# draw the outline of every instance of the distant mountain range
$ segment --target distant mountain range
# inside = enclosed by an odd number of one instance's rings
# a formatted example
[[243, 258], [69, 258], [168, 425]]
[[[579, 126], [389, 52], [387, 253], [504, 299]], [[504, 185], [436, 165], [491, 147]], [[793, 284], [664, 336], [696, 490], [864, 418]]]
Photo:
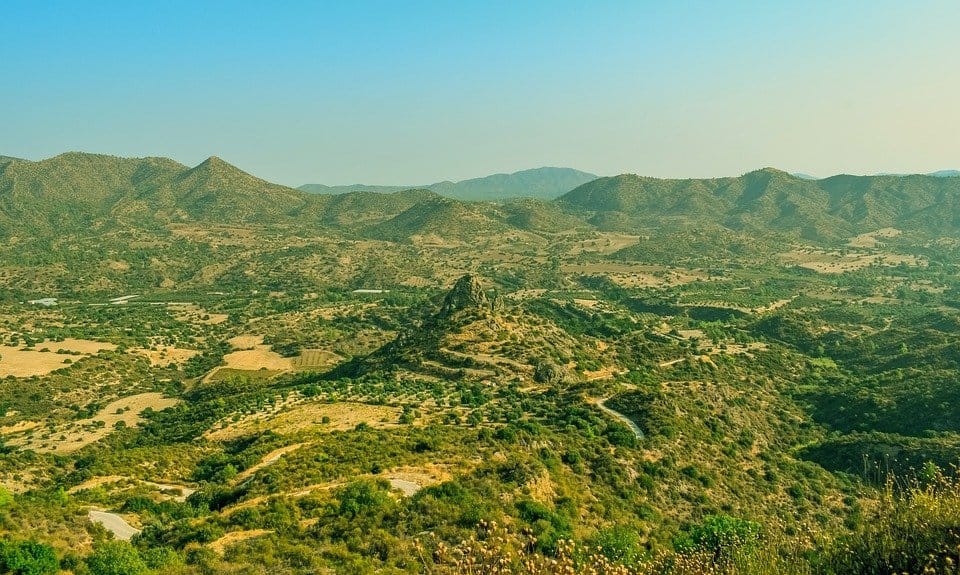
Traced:
[[300, 186], [300, 190], [317, 194], [337, 194], [362, 191], [366, 192], [389, 193], [411, 189], [426, 189], [446, 197], [466, 201], [495, 201], [513, 198], [527, 197], [545, 200], [552, 200], [585, 183], [597, 179], [596, 175], [568, 168], [544, 167], [507, 174], [498, 174], [456, 182], [444, 181], [426, 185], [404, 186], [380, 186], [359, 184], [340, 186], [328, 186], [320, 184], [309, 184]]
[[[214, 156], [192, 169], [167, 158], [125, 158], [71, 152], [38, 162], [0, 157], [0, 237], [37, 237], [131, 231], [163, 235], [176, 224], [251, 226], [276, 226], [404, 243], [416, 237], [470, 242], [488, 235], [515, 231], [549, 233], [588, 228], [633, 233], [668, 233], [674, 230], [726, 230], [749, 234], [775, 234], [817, 242], [832, 242], [889, 226], [927, 236], [956, 235], [960, 230], [960, 178], [926, 175], [888, 176], [835, 176], [811, 181], [769, 167], [737, 177], [706, 179], [658, 179], [629, 174], [591, 179], [552, 201], [509, 197], [494, 203], [465, 201], [444, 196], [436, 190], [420, 189], [387, 192], [353, 191], [336, 195], [307, 193], [261, 180]], [[521, 181], [531, 182], [528, 195], [544, 194], [550, 181], [555, 189], [593, 176], [572, 170], [548, 168], [463, 182], [458, 193], [519, 193]]]
[[895, 176], [859, 176], [841, 175], [815, 180], [806, 180], [779, 170], [767, 168], [732, 178], [670, 180], [643, 177], [629, 174], [595, 180], [562, 196], [557, 202], [601, 228], [621, 230], [700, 226], [720, 226], [734, 230], [788, 234], [812, 240], [833, 240], [887, 227], [938, 234], [953, 233], [960, 229], [960, 178], [919, 175]]
[[[939, 171], [931, 172], [924, 175], [936, 177], [960, 177], [960, 170], [941, 170]], [[813, 180], [818, 180], [818, 177], [803, 173], [798, 172], [791, 175], [802, 179]], [[878, 173], [877, 176], [882, 176], [893, 175], [898, 176], [915, 175], [917, 174], [893, 173]]]

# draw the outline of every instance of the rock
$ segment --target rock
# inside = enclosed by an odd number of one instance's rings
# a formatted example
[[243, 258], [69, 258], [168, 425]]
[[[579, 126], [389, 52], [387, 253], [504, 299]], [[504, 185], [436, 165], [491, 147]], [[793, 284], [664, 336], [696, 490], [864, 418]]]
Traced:
[[448, 317], [457, 312], [467, 309], [489, 309], [491, 305], [485, 293], [480, 279], [470, 273], [461, 277], [446, 296], [442, 305], [439, 316]]

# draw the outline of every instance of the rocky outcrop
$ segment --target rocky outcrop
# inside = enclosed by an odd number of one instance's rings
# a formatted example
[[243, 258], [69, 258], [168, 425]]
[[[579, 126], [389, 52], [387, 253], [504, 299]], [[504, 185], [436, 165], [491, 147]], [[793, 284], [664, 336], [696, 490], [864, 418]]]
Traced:
[[461, 277], [446, 296], [439, 312], [439, 317], [448, 317], [460, 311], [468, 309], [491, 309], [491, 304], [478, 277], [468, 274]]

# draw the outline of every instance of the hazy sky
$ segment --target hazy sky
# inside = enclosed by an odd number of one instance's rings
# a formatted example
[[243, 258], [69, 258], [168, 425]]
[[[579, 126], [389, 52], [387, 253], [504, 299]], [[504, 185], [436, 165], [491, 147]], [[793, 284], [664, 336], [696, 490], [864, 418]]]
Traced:
[[71, 149], [128, 156], [163, 155], [193, 165], [214, 154], [256, 175], [282, 183], [424, 183], [548, 165], [573, 167], [605, 175], [627, 172], [672, 177], [735, 175], [766, 165], [823, 176], [836, 173], [921, 172], [960, 166], [960, 1], [863, 1], [643, 2], [498, 0], [423, 2], [337, 0], [329, 2], [106, 1], [74, 2], [4, 0], [0, 6], [0, 154], [39, 160]]

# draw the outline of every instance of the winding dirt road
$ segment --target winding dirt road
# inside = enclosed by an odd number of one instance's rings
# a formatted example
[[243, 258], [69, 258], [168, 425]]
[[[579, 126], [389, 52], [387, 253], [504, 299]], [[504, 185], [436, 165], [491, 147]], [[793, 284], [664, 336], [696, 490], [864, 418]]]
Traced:
[[644, 439], [644, 433], [635, 422], [625, 415], [605, 405], [605, 402], [611, 398], [607, 397], [599, 400], [596, 403], [597, 407], [609, 415], [621, 421], [628, 426], [638, 439]]
[[132, 537], [141, 531], [132, 526], [120, 516], [112, 513], [98, 510], [90, 510], [88, 514], [89, 519], [93, 522], [101, 524], [104, 528], [113, 533], [116, 539], [125, 541], [129, 541]]

